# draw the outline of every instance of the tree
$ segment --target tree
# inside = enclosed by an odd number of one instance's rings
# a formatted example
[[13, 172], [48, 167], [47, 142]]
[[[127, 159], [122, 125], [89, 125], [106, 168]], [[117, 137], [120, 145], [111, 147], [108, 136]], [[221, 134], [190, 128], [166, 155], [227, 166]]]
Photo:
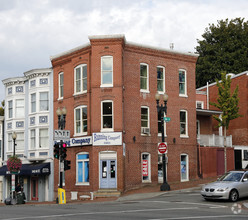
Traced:
[[220, 20], [217, 25], [212, 24], [207, 28], [202, 36], [204, 40], [197, 40], [199, 45], [195, 48], [199, 56], [196, 66], [196, 88], [206, 85], [207, 82], [211, 83], [214, 82], [216, 78], [221, 78], [220, 74], [223, 70], [228, 73], [234, 73], [236, 74], [248, 70], [248, 21], [244, 22], [244, 18], [236, 18], [229, 21], [228, 19], [224, 20]]
[[220, 118], [216, 115], [213, 116], [218, 122], [217, 128], [222, 126], [224, 129], [224, 152], [225, 172], [227, 172], [227, 168], [226, 143], [226, 131], [228, 130], [230, 121], [237, 118], [243, 116], [239, 114], [239, 109], [238, 102], [239, 104], [238, 89], [239, 89], [238, 84], [236, 87], [232, 95], [231, 92], [231, 78], [230, 76], [226, 77], [226, 73], [222, 71], [221, 76], [221, 80], [220, 82], [217, 78], [216, 81], [218, 89], [218, 94], [217, 103], [210, 102], [210, 105], [212, 105], [216, 107], [223, 112], [221, 118]]
[[0, 108], [0, 116], [4, 116], [4, 106], [5, 104], [4, 99], [1, 103], [2, 106]]

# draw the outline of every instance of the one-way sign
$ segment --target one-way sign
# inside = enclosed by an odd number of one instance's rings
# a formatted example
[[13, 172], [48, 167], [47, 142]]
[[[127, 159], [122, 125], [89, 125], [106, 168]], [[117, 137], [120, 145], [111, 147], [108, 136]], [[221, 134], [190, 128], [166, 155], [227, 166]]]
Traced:
[[66, 139], [70, 139], [70, 130], [54, 130], [54, 140], [59, 140], [64, 139], [62, 140]]

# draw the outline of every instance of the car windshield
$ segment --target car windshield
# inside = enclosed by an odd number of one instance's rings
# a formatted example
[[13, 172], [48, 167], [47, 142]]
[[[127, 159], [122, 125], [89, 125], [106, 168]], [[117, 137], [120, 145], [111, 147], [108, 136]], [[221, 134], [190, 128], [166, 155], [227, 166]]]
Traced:
[[243, 173], [233, 172], [229, 172], [231, 173], [228, 173], [222, 176], [219, 180], [220, 181], [233, 181], [237, 182], [240, 181], [243, 175]]

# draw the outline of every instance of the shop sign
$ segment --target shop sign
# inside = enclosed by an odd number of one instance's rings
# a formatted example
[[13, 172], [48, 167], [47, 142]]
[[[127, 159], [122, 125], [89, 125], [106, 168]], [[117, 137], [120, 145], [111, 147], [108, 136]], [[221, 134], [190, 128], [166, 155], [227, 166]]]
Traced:
[[143, 176], [148, 176], [148, 160], [143, 160]]
[[93, 133], [93, 146], [97, 146], [112, 145], [122, 145], [122, 132], [113, 132], [109, 133], [105, 132], [107, 133]]
[[[79, 146], [92, 145], [92, 136], [85, 136], [87, 137], [71, 138], [68, 140], [64, 139], [66, 140], [62, 139], [62, 141], [64, 141], [67, 145], [68, 147]], [[59, 141], [55, 141], [54, 144], [59, 143]]]

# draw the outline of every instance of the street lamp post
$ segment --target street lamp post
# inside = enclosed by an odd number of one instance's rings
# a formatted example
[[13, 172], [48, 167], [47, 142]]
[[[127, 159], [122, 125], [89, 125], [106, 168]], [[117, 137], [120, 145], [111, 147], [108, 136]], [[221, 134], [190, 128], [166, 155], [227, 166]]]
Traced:
[[[67, 111], [65, 107], [64, 108], [63, 106], [62, 111], [59, 107], [56, 111], [56, 113], [58, 117], [58, 129], [63, 130], [64, 130], [66, 122], [66, 117]], [[64, 161], [61, 156], [62, 146], [61, 146], [63, 141], [61, 139], [60, 144], [61, 142], [60, 146], [60, 150], [59, 148], [60, 152], [59, 154], [60, 168], [59, 166], [60, 172], [60, 182], [59, 187], [62, 188], [63, 188], [63, 182], [62, 178], [63, 178], [64, 165]]]
[[17, 135], [16, 132], [14, 132], [12, 133], [13, 145], [13, 156], [15, 156], [15, 152], [16, 142]]
[[[15, 174], [12, 174], [11, 177], [11, 182], [12, 190], [11, 188], [12, 194], [12, 199], [11, 203], [14, 204], [17, 202], [14, 200], [15, 184]], [[13, 156], [15, 156], [15, 152], [16, 142], [17, 135], [16, 132], [14, 132], [12, 133], [13, 145]]]
[[[164, 114], [167, 114], [167, 105], [168, 95], [165, 93], [162, 98], [163, 98], [164, 104], [159, 105], [160, 95], [159, 93], [156, 93], [155, 97], [157, 105], [157, 111], [161, 116], [161, 127], [162, 139], [162, 143], [164, 143]], [[163, 170], [163, 183], [160, 188], [161, 191], [169, 191], [170, 189], [170, 187], [166, 180], [166, 160], [165, 153], [162, 154]]]

